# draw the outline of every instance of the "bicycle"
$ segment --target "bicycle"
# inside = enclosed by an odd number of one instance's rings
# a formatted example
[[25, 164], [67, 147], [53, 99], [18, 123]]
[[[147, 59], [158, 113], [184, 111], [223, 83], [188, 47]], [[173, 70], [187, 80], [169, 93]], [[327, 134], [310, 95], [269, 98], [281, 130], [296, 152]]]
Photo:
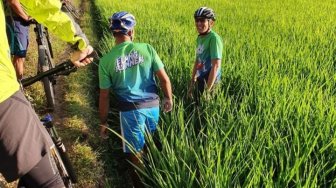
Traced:
[[[77, 183], [77, 177], [69, 158], [64, 145], [55, 128], [53, 125], [52, 118], [50, 113], [41, 119], [42, 124], [47, 130], [54, 144], [50, 149], [50, 153], [54, 160], [60, 175], [66, 187], [69, 188], [73, 187], [73, 184]], [[56, 76], [61, 75], [68, 75], [72, 72], [76, 71], [77, 68], [70, 62], [72, 61], [67, 61], [60, 64], [44, 72], [41, 72], [36, 75], [32, 77], [26, 78], [21, 80], [21, 85], [24, 87], [31, 85], [38, 81], [43, 80], [43, 79], [51, 76], [55, 78]]]

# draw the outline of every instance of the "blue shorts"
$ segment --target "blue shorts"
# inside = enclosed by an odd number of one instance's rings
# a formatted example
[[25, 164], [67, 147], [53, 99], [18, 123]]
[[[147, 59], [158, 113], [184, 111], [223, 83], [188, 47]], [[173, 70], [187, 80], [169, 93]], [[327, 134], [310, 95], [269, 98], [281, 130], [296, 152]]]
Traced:
[[29, 43], [29, 25], [28, 25], [21, 20], [17, 19], [13, 19], [6, 17], [7, 29], [7, 34], [11, 51], [11, 55], [13, 55], [21, 57], [26, 57], [27, 50]]
[[156, 130], [159, 118], [159, 107], [154, 107], [150, 108], [147, 108], [128, 111], [124, 111], [120, 112], [120, 119], [121, 133], [124, 140], [122, 141], [123, 145], [123, 152], [128, 153], [138, 152], [142, 150], [145, 144], [145, 135], [149, 133], [154, 133]]

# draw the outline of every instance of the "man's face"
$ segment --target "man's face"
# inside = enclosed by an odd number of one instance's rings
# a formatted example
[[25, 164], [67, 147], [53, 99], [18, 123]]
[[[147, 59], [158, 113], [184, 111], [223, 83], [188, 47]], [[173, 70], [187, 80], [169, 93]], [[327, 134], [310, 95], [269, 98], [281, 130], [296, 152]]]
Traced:
[[199, 34], [202, 34], [206, 32], [210, 29], [211, 29], [212, 25], [213, 25], [213, 21], [209, 19], [201, 18], [196, 18], [195, 21], [195, 25], [197, 30]]

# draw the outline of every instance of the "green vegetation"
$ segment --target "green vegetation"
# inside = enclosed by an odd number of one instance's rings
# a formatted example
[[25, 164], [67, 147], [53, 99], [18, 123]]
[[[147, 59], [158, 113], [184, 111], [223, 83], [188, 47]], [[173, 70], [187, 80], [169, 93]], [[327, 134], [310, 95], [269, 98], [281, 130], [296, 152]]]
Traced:
[[[287, 0], [283, 1], [224, 1], [211, 0], [205, 1], [180, 1], [166, 0], [156, 1], [148, 0], [138, 1], [134, 0], [118, 1], [96, 0], [95, 2], [102, 16], [101, 26], [107, 28], [106, 19], [117, 11], [126, 10], [135, 15], [137, 20], [135, 41], [146, 42], [153, 45], [164, 62], [171, 79], [175, 95], [175, 107], [171, 114], [162, 114], [161, 129], [161, 137], [163, 144], [163, 151], [152, 150], [144, 174], [148, 179], [148, 183], [154, 187], [294, 187], [336, 186], [335, 175], [336, 171], [335, 132], [336, 113], [335, 106], [336, 98], [335, 94], [336, 30], [336, 4], [332, 1]], [[192, 15], [197, 8], [204, 5], [214, 8], [217, 14], [217, 19], [214, 30], [222, 36], [224, 41], [224, 54], [222, 66], [222, 77], [221, 90], [215, 93], [210, 100], [206, 100], [198, 110], [186, 99], [187, 83], [189, 82], [194, 55], [196, 34]], [[114, 44], [107, 32], [100, 43], [103, 54]], [[201, 126], [200, 132], [196, 127]]]
[[[333, 0], [319, 1], [301, 0], [269, 1], [251, 0], [228, 1], [208, 0], [195, 0], [183, 1], [163, 0], [159, 1], [147, 0], [138, 1], [134, 0], [122, 1], [94, 0], [91, 13], [100, 19], [92, 22], [89, 17], [85, 16], [83, 26], [90, 39], [94, 39], [91, 28], [98, 29], [100, 38], [92, 43], [99, 44], [102, 55], [113, 46], [113, 40], [107, 30], [107, 18], [117, 11], [125, 10], [135, 14], [137, 21], [135, 42], [146, 42], [153, 45], [164, 62], [172, 83], [175, 96], [175, 105], [172, 113], [161, 115], [160, 134], [164, 150], [160, 152], [153, 146], [146, 162], [147, 167], [142, 173], [149, 186], [156, 187], [330, 187], [336, 186], [336, 137], [335, 132], [336, 108], [336, 32], [336, 5]], [[120, 138], [111, 135], [109, 141], [98, 140], [97, 92], [96, 68], [94, 64], [89, 68], [82, 69], [59, 82], [63, 91], [59, 100], [62, 105], [56, 121], [60, 122], [58, 129], [69, 151], [80, 181], [77, 187], [121, 187], [131, 181], [123, 172], [126, 164], [122, 159]], [[222, 67], [222, 81], [218, 91], [209, 98], [205, 98], [201, 106], [197, 109], [186, 96], [194, 56], [196, 33], [192, 16], [195, 10], [201, 6], [213, 7], [218, 16], [214, 29], [224, 39], [224, 53]], [[44, 103], [43, 91], [38, 84], [34, 84], [27, 91], [36, 109], [41, 109]], [[36, 70], [36, 55], [29, 54], [26, 65], [33, 67], [26, 70]], [[64, 44], [53, 38], [53, 47], [58, 55], [64, 50]], [[110, 124], [112, 129], [118, 132], [118, 127], [112, 118]], [[83, 10], [88, 13], [88, 4], [84, 1]]]

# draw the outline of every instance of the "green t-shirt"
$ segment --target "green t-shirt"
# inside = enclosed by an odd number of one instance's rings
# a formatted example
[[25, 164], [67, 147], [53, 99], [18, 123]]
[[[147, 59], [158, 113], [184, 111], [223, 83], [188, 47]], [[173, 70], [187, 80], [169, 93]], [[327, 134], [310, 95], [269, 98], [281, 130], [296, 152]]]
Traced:
[[[223, 43], [221, 38], [218, 34], [211, 30], [208, 34], [204, 35], [199, 35], [197, 39], [196, 52], [197, 69], [196, 76], [200, 78], [207, 78], [209, 74], [212, 67], [211, 60], [216, 59], [222, 59]], [[219, 79], [221, 74], [220, 68], [217, 73], [217, 79]]]
[[119, 101], [128, 102], [147, 102], [157, 100], [158, 96], [154, 73], [164, 67], [157, 53], [151, 45], [144, 43], [134, 43], [130, 41], [126, 41], [113, 47], [108, 53], [101, 58], [99, 65], [99, 84], [101, 89], [106, 89], [111, 88], [118, 98]]

